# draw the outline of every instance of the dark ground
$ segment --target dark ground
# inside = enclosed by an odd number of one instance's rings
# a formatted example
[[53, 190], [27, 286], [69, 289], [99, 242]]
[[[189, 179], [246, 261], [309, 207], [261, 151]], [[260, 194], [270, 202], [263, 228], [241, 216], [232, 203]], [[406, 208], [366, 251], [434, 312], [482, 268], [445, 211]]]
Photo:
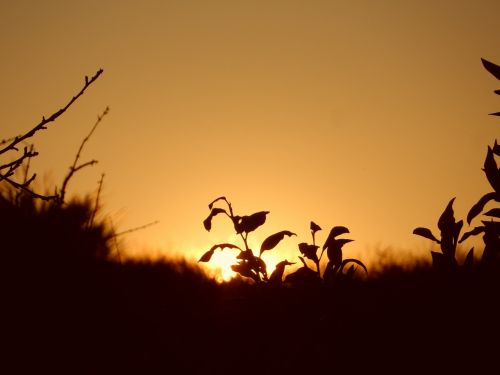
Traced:
[[97, 226], [83, 230], [81, 224], [88, 213], [77, 205], [58, 211], [13, 208], [5, 199], [0, 206], [0, 248], [3, 254], [0, 268], [2, 291], [2, 358], [0, 364], [3, 374], [59, 374], [190, 374], [375, 373], [494, 373], [498, 367], [500, 323], [500, 273], [498, 269], [486, 270], [477, 268], [469, 272], [438, 273], [424, 266], [408, 270], [390, 268], [376, 277], [339, 282], [331, 287], [278, 287], [249, 285], [239, 280], [219, 286], [190, 265], [163, 262], [118, 262], [111, 259], [104, 228]]

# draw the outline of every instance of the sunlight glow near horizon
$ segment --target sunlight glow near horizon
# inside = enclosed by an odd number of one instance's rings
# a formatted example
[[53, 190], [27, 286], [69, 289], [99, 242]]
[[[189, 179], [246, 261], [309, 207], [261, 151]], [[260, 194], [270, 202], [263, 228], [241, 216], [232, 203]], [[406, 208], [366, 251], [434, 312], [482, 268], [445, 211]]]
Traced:
[[34, 139], [40, 154], [31, 166], [40, 176], [39, 186], [44, 187], [42, 176], [48, 172], [56, 185], [64, 177], [79, 145], [98, 115], [109, 104], [110, 112], [87, 145], [82, 159], [98, 159], [99, 164], [76, 175], [69, 192], [81, 195], [95, 191], [101, 172], [106, 172], [102, 200], [105, 210], [121, 230], [160, 220], [159, 225], [128, 235], [128, 253], [140, 257], [154, 251], [197, 258], [232, 231], [218, 221], [210, 234], [201, 226], [213, 198], [226, 194], [238, 214], [247, 215], [264, 209], [271, 212], [266, 223], [254, 233], [257, 245], [268, 235], [286, 229], [298, 234], [264, 256], [298, 262], [296, 243], [309, 241], [308, 224], [313, 219], [327, 231], [335, 225], [348, 226], [355, 241], [346, 248], [346, 254], [370, 258], [375, 247], [429, 251], [427, 242], [410, 234], [416, 226], [426, 226], [436, 231], [437, 219], [451, 197], [456, 196], [455, 217], [464, 218], [472, 204], [489, 189], [481, 169], [487, 147], [498, 135], [498, 120], [486, 115], [500, 109], [498, 98], [492, 92], [499, 85], [480, 65], [480, 56], [500, 63], [498, 20], [500, 1], [444, 1], [435, 2], [407, 1], [277, 1], [248, 2], [220, 1], [90, 1], [85, 4], [29, 1], [0, 4], [0, 43], [4, 58], [0, 61], [2, 117], [0, 140], [21, 133], [61, 107], [80, 88], [84, 77], [102, 67], [105, 73], [63, 117]]

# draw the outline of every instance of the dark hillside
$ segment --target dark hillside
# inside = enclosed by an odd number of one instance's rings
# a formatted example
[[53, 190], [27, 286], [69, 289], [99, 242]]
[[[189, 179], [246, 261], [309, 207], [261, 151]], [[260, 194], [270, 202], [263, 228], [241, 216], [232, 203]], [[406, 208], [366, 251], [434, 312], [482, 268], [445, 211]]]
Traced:
[[90, 202], [73, 202], [62, 208], [33, 202], [32, 198], [14, 202], [4, 194], [0, 201], [3, 303], [2, 329], [5, 346], [2, 366], [11, 369], [8, 373], [186, 373], [222, 374], [306, 372], [338, 373], [382, 370], [397, 373], [420, 369], [428, 373], [494, 365], [498, 348], [500, 306], [499, 301], [500, 274], [497, 269], [442, 273], [423, 266], [411, 270], [389, 269], [376, 277], [363, 280], [340, 280], [329, 288], [320, 287], [254, 286], [238, 280], [218, 286], [193, 265], [165, 261], [159, 262], [115, 261], [110, 247], [112, 232], [101, 222], [88, 227]]

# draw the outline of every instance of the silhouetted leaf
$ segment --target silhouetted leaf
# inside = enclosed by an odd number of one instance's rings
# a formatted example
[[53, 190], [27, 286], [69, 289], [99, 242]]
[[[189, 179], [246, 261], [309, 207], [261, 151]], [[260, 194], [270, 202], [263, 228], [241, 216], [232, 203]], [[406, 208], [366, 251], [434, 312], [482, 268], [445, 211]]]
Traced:
[[249, 250], [242, 250], [240, 253], [236, 258], [244, 261], [248, 264], [249, 268], [253, 270], [257, 273], [260, 272], [266, 276], [267, 276], [267, 269], [266, 265], [264, 261], [258, 257], [256, 257], [253, 253], [251, 249], [247, 249]]
[[202, 257], [197, 261], [200, 262], [206, 262], [210, 261], [210, 260], [214, 253], [214, 250], [211, 249], [202, 255]]
[[328, 237], [323, 246], [323, 250], [324, 249], [328, 248], [333, 241], [335, 241], [335, 237], [342, 234], [349, 233], [349, 232], [348, 228], [341, 226], [336, 226], [331, 229], [331, 230]]
[[222, 243], [224, 244], [219, 244], [212, 246], [212, 248], [202, 255], [202, 257], [197, 261], [200, 262], [209, 262], [214, 253], [216, 249], [220, 248], [222, 251], [224, 248], [228, 248], [242, 250], [237, 246], [232, 244], [226, 243]]
[[500, 116], [500, 112], [495, 112], [497, 113], [491, 113], [488, 115], [496, 116]]
[[[491, 232], [492, 234], [496, 234], [496, 236], [499, 236], [500, 234], [500, 222], [494, 221], [481, 221], [483, 224], [485, 228], [485, 232]], [[500, 251], [500, 247], [498, 250]]]
[[467, 254], [466, 258], [465, 258], [463, 266], [467, 269], [472, 269], [474, 260], [474, 248], [471, 248]]
[[489, 61], [482, 58], [481, 59], [482, 63], [486, 70], [492, 74], [493, 76], [499, 80], [500, 80], [500, 67], [497, 65]]
[[209, 209], [212, 209], [213, 206], [217, 201], [222, 200], [227, 201], [225, 202], [229, 204], [225, 196], [220, 196], [222, 197], [219, 197], [214, 200], [208, 205]]
[[308, 243], [300, 243], [298, 246], [300, 251], [305, 257], [314, 261], [314, 262], [318, 262], [317, 250], [319, 246], [307, 244]]
[[488, 146], [488, 150], [484, 165], [484, 169], [483, 169], [490, 184], [497, 194], [500, 194], [500, 173], [497, 166], [494, 156], [492, 148]]
[[239, 273], [242, 276], [246, 277], [251, 278], [257, 282], [259, 281], [256, 273], [252, 271], [252, 269], [248, 263], [249, 262], [241, 262], [239, 263], [231, 266], [231, 269], [235, 272]]
[[419, 228], [414, 229], [413, 234], [418, 235], [431, 240], [439, 244], [440, 244], [440, 242], [432, 233], [430, 229], [422, 227], [417, 227]]
[[455, 223], [454, 213], [453, 209], [453, 205], [455, 198], [452, 198], [449, 202], [447, 206], [440, 217], [438, 223], [438, 227], [440, 231], [445, 233], [448, 234], [448, 233], [452, 235], [454, 229]]
[[500, 146], [497, 142], [497, 141], [496, 139], [493, 147], [493, 151], [495, 155], [500, 156]]
[[343, 259], [340, 269], [341, 272], [345, 266], [350, 263], [354, 263], [358, 265], [363, 268], [366, 273], [368, 273], [366, 266], [360, 261], [356, 259], [349, 258], [344, 260]]
[[305, 268], [309, 268], [304, 258], [300, 256], [298, 256], [299, 259], [302, 263]]
[[285, 235], [288, 236], [296, 235], [296, 234], [286, 230], [285, 231], [281, 231], [274, 234], [266, 238], [261, 245], [260, 253], [261, 255], [264, 251], [273, 249], [284, 237]]
[[484, 261], [492, 262], [499, 258], [500, 254], [500, 221], [482, 221], [485, 228], [485, 233], [483, 239], [485, 245], [483, 255]]
[[494, 93], [498, 95], [500, 95], [500, 90], [494, 90]]
[[275, 284], [281, 284], [284, 272], [286, 266], [295, 264], [296, 263], [289, 262], [286, 260], [279, 262], [276, 266], [269, 279], [269, 282]]
[[210, 213], [208, 217], [203, 221], [204, 226], [207, 231], [210, 231], [211, 229], [211, 222], [212, 218], [221, 213], [223, 213], [227, 214], [227, 213], [224, 209], [218, 208], [213, 208]]
[[483, 232], [484, 232], [484, 226], [478, 226], [480, 227], [476, 227], [470, 231], [464, 233], [459, 242], [460, 243], [461, 243], [467, 239], [468, 237], [477, 235]]
[[470, 210], [467, 216], [467, 221], [469, 225], [473, 219], [481, 212], [486, 204], [491, 200], [495, 199], [497, 193], [493, 192], [489, 192], [491, 193], [488, 193], [482, 197], [480, 199]]
[[330, 241], [330, 243], [327, 249], [327, 255], [329, 260], [336, 266], [340, 266], [342, 262], [342, 248], [344, 244], [354, 241], [350, 239], [339, 239], [337, 240]]
[[500, 208], [494, 208], [483, 214], [486, 216], [494, 217], [496, 218], [500, 218]]
[[314, 233], [320, 230], [322, 230], [322, 228], [318, 225], [312, 221], [310, 223], [310, 230]]
[[440, 242], [442, 253], [448, 257], [454, 257], [456, 248], [456, 232], [457, 226], [455, 222], [454, 214], [453, 209], [453, 203], [456, 198], [452, 198], [440, 217], [438, 222], [438, 226], [441, 232], [441, 242]]
[[248, 216], [242, 216], [236, 224], [235, 227], [237, 234], [244, 232], [248, 233], [253, 231], [265, 223], [266, 219], [266, 215], [270, 212], [268, 211], [261, 211]]

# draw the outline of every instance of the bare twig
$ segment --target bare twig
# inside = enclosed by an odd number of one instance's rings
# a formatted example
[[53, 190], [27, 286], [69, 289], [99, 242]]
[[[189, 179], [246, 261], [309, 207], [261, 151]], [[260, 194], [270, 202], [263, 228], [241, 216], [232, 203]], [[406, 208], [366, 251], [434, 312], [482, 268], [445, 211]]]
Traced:
[[104, 173], [103, 173], [98, 183], [98, 189], [96, 198], [95, 203], [95, 205], [90, 218], [89, 220], [88, 227], [92, 227], [95, 217], [99, 207], [99, 201], [105, 175]]
[[[36, 175], [35, 173], [25, 184], [20, 184], [12, 180], [8, 177], [3, 177], [3, 181], [4, 180], [14, 187], [14, 188], [19, 189], [29, 194], [33, 197], [36, 198], [46, 201], [52, 200], [57, 198], [57, 195], [48, 196], [39, 194], [29, 189], [28, 185], [35, 179]], [[2, 176], [0, 176], [0, 181], [2, 180]]]
[[16, 138], [17, 137], [10, 137], [12, 138], [7, 138], [0, 141], [0, 146], [1, 146], [10, 142]]
[[30, 146], [30, 148], [25, 147], [23, 155], [22, 155], [18, 158], [8, 163], [1, 165], [0, 166], [0, 170], [8, 168], [13, 169], [11, 168], [17, 169], [23, 163], [24, 159], [33, 157], [38, 155], [38, 153], [34, 151], [32, 146]]
[[140, 230], [145, 229], [151, 226], [158, 224], [160, 222], [157, 219], [156, 221], [137, 227], [133, 228], [117, 233], [114, 234], [113, 237], [117, 237], [122, 235], [127, 234]]
[[59, 196], [58, 201], [59, 204], [63, 204], [66, 193], [67, 186], [70, 180], [76, 172], [88, 166], [92, 166], [98, 162], [97, 160], [92, 160], [78, 165], [79, 160], [82, 152], [85, 145], [93, 134], [97, 127], [105, 116], [109, 113], [109, 107], [106, 107], [102, 114], [98, 116], [96, 121], [94, 125], [88, 134], [81, 143], [76, 155], [72, 166], [70, 166], [70, 169], [63, 182]]
[[30, 154], [27, 158], [27, 161], [26, 166], [24, 170], [24, 177], [23, 184], [29, 184], [29, 180], [34, 180], [36, 174], [33, 174], [32, 178], [31, 176], [31, 179], [28, 178], [31, 162], [31, 158], [38, 155], [38, 153], [34, 151], [34, 145], [30, 145], [29, 150]]
[[6, 147], [0, 149], [0, 155], [5, 153], [10, 150], [18, 150], [16, 147], [19, 143], [31, 137], [39, 131], [47, 128], [46, 126], [49, 122], [53, 122], [59, 117], [81, 96], [82, 96], [86, 89], [102, 74], [103, 70], [99, 69], [91, 79], [89, 80], [87, 76], [85, 78], [85, 83], [83, 88], [62, 108], [57, 111], [47, 118], [43, 117], [39, 124], [23, 135], [17, 136], [8, 142]]
[[[51, 196], [38, 194], [27, 187], [36, 179], [36, 174], [33, 174], [31, 178], [28, 178], [29, 166], [29, 159], [38, 155], [30, 145], [29, 151], [25, 146], [23, 155], [9, 163], [0, 165], [0, 170], [8, 169], [7, 171], [0, 174], [0, 182], [4, 181], [8, 183], [16, 189], [26, 192], [36, 198], [44, 200], [51, 200], [57, 198], [57, 194]], [[47, 118], [43, 117], [40, 123], [24, 134], [11, 138], [0, 141], [0, 155], [12, 151], [19, 151], [18, 146], [21, 143], [25, 143], [27, 139], [33, 137], [38, 131], [47, 129], [47, 124], [54, 121], [64, 113], [85, 91], [102, 73], [103, 69], [99, 69], [90, 80], [86, 75], [84, 86], [65, 106], [57, 111]], [[26, 169], [23, 183], [19, 183], [11, 179], [15, 170], [21, 166], [26, 159], [28, 159], [28, 165]]]

